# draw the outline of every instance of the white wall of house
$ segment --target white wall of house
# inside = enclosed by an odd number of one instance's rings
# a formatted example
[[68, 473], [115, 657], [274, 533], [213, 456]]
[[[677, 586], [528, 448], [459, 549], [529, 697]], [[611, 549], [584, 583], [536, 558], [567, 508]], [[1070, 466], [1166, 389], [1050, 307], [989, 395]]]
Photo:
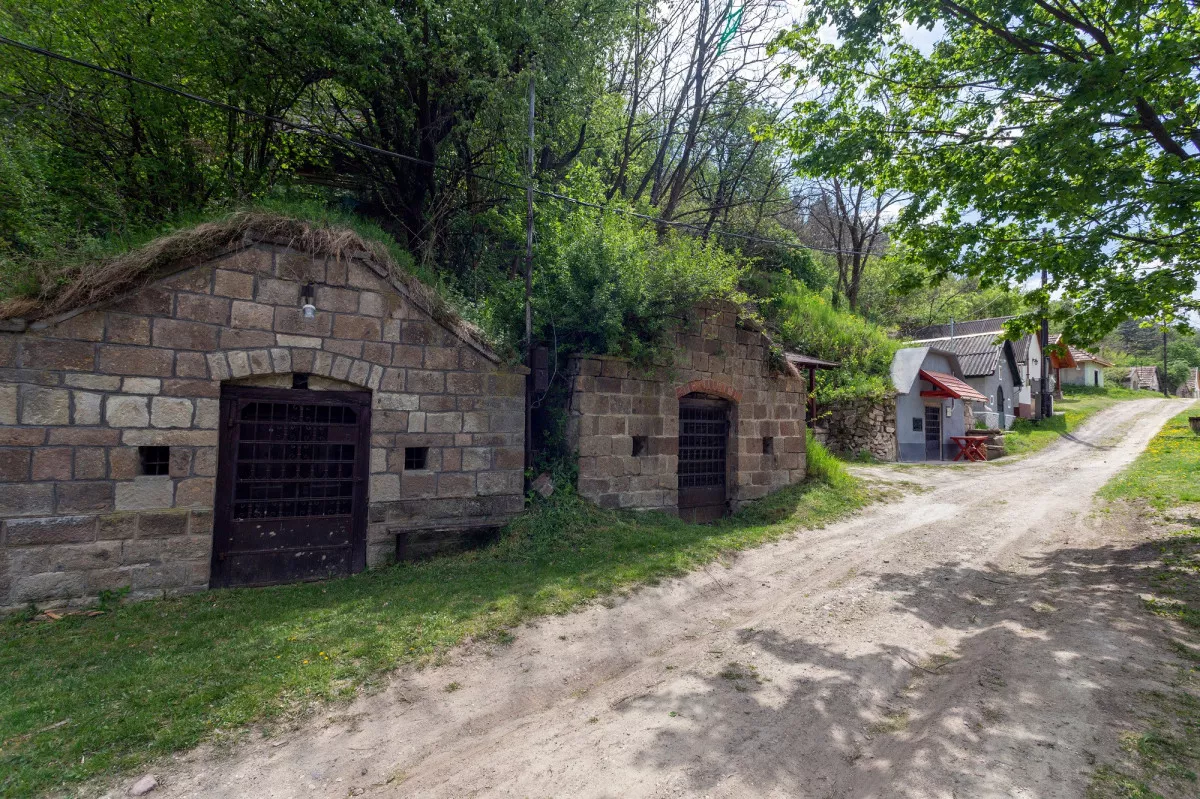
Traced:
[[1008, 358], [1001, 356], [999, 368], [993, 374], [966, 378], [966, 382], [988, 398], [986, 403], [973, 402], [973, 409], [976, 421], [982, 420], [987, 427], [1011, 428], [1020, 399], [1021, 387], [1014, 385], [1017, 377], [1010, 368]]
[[1083, 361], [1075, 368], [1061, 370], [1062, 385], [1104, 386], [1104, 371], [1093, 361]]

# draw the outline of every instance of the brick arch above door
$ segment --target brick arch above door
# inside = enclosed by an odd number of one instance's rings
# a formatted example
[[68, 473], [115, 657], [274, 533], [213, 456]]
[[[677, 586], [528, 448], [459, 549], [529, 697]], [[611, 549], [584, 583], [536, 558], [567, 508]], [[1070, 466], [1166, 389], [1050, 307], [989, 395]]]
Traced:
[[742, 396], [742, 392], [731, 385], [717, 380], [709, 379], [699, 379], [690, 381], [676, 388], [676, 397], [680, 398], [693, 393], [703, 393], [715, 395], [729, 400], [735, 403], [740, 403]]

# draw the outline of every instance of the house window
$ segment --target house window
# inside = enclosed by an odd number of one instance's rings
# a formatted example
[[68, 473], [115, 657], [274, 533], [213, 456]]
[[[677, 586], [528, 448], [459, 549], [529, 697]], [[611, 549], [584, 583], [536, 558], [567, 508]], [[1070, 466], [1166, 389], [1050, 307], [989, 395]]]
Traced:
[[138, 448], [139, 458], [140, 474], [150, 476], [169, 475], [170, 448], [166, 446], [141, 446]]
[[915, 432], [923, 432], [923, 417], [913, 417], [912, 422], [912, 430]]
[[769, 437], [763, 437], [762, 442], [762, 453], [765, 455], [773, 455], [773, 437], [767, 436]]
[[406, 471], [413, 470], [423, 470], [427, 468], [428, 454], [429, 447], [405, 447], [405, 456], [404, 467]]
[[647, 454], [648, 444], [648, 440], [647, 436], [632, 436], [632, 455], [635, 457], [639, 457]]

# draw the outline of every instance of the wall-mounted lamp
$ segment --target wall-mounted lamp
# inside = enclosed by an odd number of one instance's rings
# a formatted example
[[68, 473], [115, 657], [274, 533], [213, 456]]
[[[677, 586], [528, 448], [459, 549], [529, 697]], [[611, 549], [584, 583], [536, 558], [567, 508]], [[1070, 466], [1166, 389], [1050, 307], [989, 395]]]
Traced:
[[301, 309], [304, 319], [314, 319], [316, 310], [313, 303], [314, 287], [314, 283], [308, 283], [303, 287], [301, 296], [302, 302]]

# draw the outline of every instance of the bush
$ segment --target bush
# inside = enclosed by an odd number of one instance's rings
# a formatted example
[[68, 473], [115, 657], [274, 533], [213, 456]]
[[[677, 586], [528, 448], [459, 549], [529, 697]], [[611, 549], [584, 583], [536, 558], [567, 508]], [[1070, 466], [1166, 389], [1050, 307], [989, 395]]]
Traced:
[[820, 402], [826, 403], [853, 398], [881, 398], [892, 391], [890, 372], [893, 357], [900, 344], [889, 338], [884, 329], [851, 312], [838, 310], [823, 296], [808, 289], [796, 280], [778, 283], [763, 312], [778, 330], [782, 344], [788, 349], [819, 358], [836, 361], [842, 364], [838, 369], [818, 372], [814, 394]]
[[670, 233], [659, 241], [654, 230], [635, 220], [611, 214], [597, 220], [594, 211], [573, 213], [561, 222], [548, 227], [537, 257], [534, 294], [534, 314], [540, 328], [535, 333], [545, 341], [557, 341], [560, 352], [579, 351], [628, 357], [646, 361], [665, 341], [666, 335], [691, 306], [704, 299], [725, 299], [740, 305], [746, 299], [738, 287], [743, 273], [738, 255], [692, 236]]

